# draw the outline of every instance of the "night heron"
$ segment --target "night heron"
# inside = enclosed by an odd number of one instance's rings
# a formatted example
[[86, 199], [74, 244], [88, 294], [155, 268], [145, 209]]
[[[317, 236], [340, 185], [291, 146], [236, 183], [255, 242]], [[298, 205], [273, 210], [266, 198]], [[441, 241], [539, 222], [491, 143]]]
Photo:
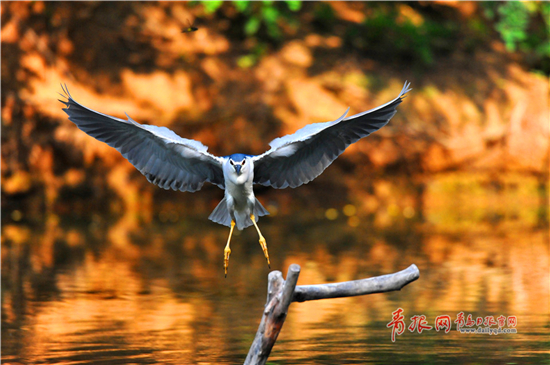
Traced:
[[294, 188], [311, 181], [319, 175], [351, 144], [383, 127], [394, 116], [397, 107], [410, 89], [410, 83], [405, 82], [404, 86], [397, 98], [381, 106], [346, 118], [349, 108], [337, 121], [309, 124], [293, 134], [274, 139], [268, 151], [259, 155], [233, 154], [228, 156], [218, 157], [207, 152], [208, 147], [197, 141], [180, 137], [168, 128], [139, 124], [126, 115], [128, 119], [124, 120], [94, 111], [76, 102], [69, 93], [67, 87], [62, 87], [67, 101], [59, 100], [66, 106], [65, 111], [73, 123], [84, 132], [116, 149], [138, 169], [152, 183], [166, 189], [195, 192], [207, 181], [225, 190], [225, 196], [208, 218], [213, 221], [231, 228], [224, 252], [224, 269], [226, 276], [229, 261], [231, 236], [235, 227], [241, 230], [254, 224], [259, 236], [259, 241], [268, 264], [270, 263], [266, 242], [257, 225], [258, 218], [269, 213], [255, 197], [252, 184], [259, 184], [280, 189], [288, 187]]

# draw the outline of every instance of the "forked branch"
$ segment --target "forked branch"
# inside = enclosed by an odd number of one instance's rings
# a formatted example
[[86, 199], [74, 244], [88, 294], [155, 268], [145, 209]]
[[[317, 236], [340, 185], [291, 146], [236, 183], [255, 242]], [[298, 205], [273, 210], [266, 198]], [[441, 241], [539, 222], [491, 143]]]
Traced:
[[265, 364], [285, 320], [290, 302], [301, 302], [313, 300], [346, 297], [380, 293], [399, 290], [419, 278], [419, 269], [413, 264], [406, 269], [395, 273], [366, 279], [330, 284], [296, 286], [301, 267], [295, 263], [288, 268], [287, 281], [283, 280], [281, 271], [274, 271], [269, 274], [268, 281], [268, 295], [261, 322], [252, 345], [245, 361], [245, 365]]

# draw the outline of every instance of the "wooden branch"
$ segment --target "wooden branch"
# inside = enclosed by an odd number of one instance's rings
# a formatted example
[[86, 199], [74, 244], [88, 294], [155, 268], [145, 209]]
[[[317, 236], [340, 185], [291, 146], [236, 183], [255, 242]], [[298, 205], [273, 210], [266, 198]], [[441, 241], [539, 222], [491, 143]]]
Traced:
[[265, 364], [285, 320], [289, 306], [292, 301], [294, 292], [300, 271], [300, 266], [296, 264], [291, 264], [288, 270], [286, 283], [283, 279], [281, 271], [274, 271], [269, 274], [268, 279], [268, 294], [263, 316], [255, 337], [244, 364]]
[[293, 301], [302, 302], [312, 300], [335, 298], [347, 297], [395, 291], [400, 289], [419, 278], [419, 271], [416, 265], [413, 264], [406, 269], [396, 273], [365, 279], [329, 284], [297, 286], [294, 293]]
[[398, 290], [419, 278], [419, 270], [414, 264], [406, 269], [396, 273], [366, 279], [330, 284], [296, 286], [300, 270], [300, 265], [293, 264], [288, 269], [287, 278], [285, 282], [280, 271], [272, 271], [268, 277], [268, 294], [261, 322], [244, 364], [248, 365], [265, 364], [281, 330], [287, 314], [290, 303], [295, 301], [300, 302], [313, 300], [364, 295]]

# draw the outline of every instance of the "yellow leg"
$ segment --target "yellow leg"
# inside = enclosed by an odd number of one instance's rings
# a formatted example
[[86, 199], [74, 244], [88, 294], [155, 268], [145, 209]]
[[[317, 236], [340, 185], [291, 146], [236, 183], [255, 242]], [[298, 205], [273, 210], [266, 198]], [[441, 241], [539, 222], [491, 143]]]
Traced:
[[227, 277], [228, 266], [229, 262], [229, 257], [231, 252], [230, 247], [230, 242], [233, 231], [234, 230], [235, 222], [236, 221], [232, 220], [231, 223], [230, 231], [227, 243], [224, 250], [224, 267], [225, 277]]
[[250, 217], [259, 235], [259, 242], [266, 258], [268, 265], [269, 268], [270, 266], [270, 261], [268, 252], [267, 247], [266, 241], [262, 234], [261, 233], [258, 226], [255, 221], [255, 218], [253, 214], [251, 214]]

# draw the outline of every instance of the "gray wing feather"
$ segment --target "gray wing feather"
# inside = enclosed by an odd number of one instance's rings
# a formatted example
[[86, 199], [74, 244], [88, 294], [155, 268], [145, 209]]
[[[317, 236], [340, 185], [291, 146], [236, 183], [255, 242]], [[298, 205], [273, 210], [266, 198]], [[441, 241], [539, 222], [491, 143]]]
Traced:
[[254, 183], [276, 188], [297, 187], [312, 180], [318, 176], [351, 144], [385, 126], [394, 115], [405, 94], [410, 91], [410, 83], [405, 82], [404, 87], [397, 98], [381, 106], [346, 118], [348, 110], [339, 118], [332, 122], [309, 124], [293, 134], [274, 139], [270, 144], [271, 149], [263, 154], [253, 158], [254, 164]]
[[63, 109], [73, 123], [84, 132], [116, 149], [138, 169], [151, 182], [162, 188], [193, 192], [199, 190], [205, 182], [210, 182], [224, 189], [224, 181], [222, 167], [223, 159], [206, 152], [208, 148], [198, 141], [182, 138], [168, 128], [139, 124], [126, 115], [128, 119], [124, 120], [94, 111], [76, 102], [69, 93], [67, 88], [62, 86], [67, 101], [59, 100], [67, 107]]

